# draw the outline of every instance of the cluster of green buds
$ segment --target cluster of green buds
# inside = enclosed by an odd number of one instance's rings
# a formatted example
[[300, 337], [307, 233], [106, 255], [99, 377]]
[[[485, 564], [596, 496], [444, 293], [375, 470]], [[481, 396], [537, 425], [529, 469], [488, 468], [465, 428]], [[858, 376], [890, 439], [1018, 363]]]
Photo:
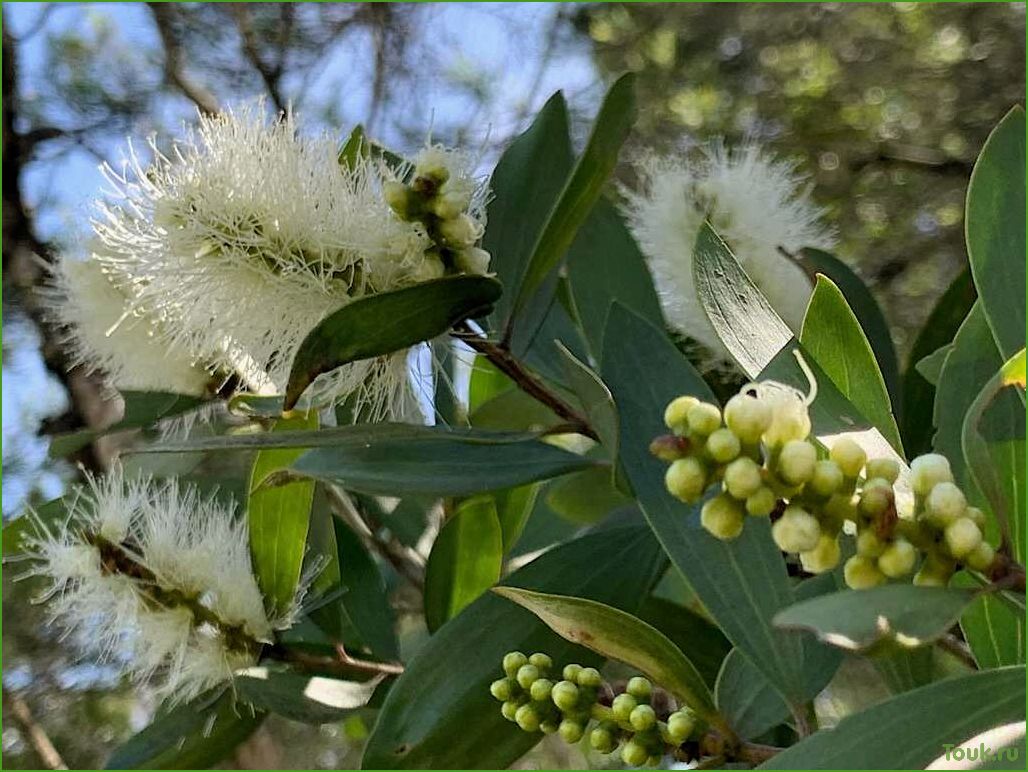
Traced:
[[916, 458], [910, 466], [915, 499], [913, 518], [898, 516], [894, 486], [901, 472], [898, 461], [888, 458], [868, 459], [864, 450], [850, 438], [841, 438], [826, 452], [814, 440], [807, 406], [812, 399], [778, 383], [750, 384], [726, 403], [724, 410], [690, 396], [677, 397], [667, 407], [663, 419], [672, 433], [653, 440], [650, 451], [670, 464], [664, 477], [668, 492], [685, 503], [699, 503], [714, 485], [718, 491], [701, 506], [701, 523], [707, 531], [725, 541], [740, 535], [747, 516], [772, 517], [772, 537], [781, 551], [797, 555], [804, 570], [816, 574], [834, 569], [841, 560], [840, 536], [847, 522], [856, 528], [856, 552], [843, 567], [847, 586], [858, 590], [914, 574], [915, 584], [944, 586], [960, 564], [979, 571], [990, 571], [996, 554], [983, 537], [984, 513], [968, 504], [962, 491], [955, 484], [946, 458], [933, 453]]
[[672, 710], [671, 700], [665, 692], [655, 689], [647, 678], [634, 677], [627, 681], [622, 692], [617, 695], [596, 669], [572, 663], [565, 666], [558, 681], [548, 678], [554, 664], [548, 654], [536, 653], [527, 658], [522, 652], [509, 652], [503, 659], [504, 677], [492, 682], [490, 689], [492, 696], [502, 702], [501, 714], [527, 732], [557, 733], [568, 744], [577, 744], [587, 737], [590, 748], [608, 755], [620, 747], [621, 759], [630, 766], [657, 765], [666, 753], [675, 751], [695, 737], [701, 728], [697, 718], [686, 708]]
[[475, 188], [473, 181], [452, 175], [446, 152], [439, 148], [429, 148], [423, 151], [415, 165], [409, 182], [394, 180], [385, 183], [384, 194], [387, 203], [397, 216], [408, 222], [419, 222], [434, 244], [426, 254], [420, 278], [427, 280], [455, 273], [484, 274], [488, 272], [490, 254], [476, 245], [484, 233], [484, 224], [471, 211]]

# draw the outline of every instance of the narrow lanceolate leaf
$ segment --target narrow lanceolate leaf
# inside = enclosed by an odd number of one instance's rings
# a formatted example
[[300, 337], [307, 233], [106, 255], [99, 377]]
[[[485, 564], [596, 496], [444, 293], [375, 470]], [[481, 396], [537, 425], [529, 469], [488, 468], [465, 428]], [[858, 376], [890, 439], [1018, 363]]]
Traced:
[[740, 738], [747, 739], [756, 737], [787, 720], [790, 714], [789, 707], [780, 694], [767, 680], [756, 666], [737, 649], [733, 649], [724, 660], [715, 687], [717, 708]]
[[562, 359], [563, 367], [568, 384], [575, 393], [583, 413], [597, 434], [609, 457], [614, 458], [617, 454], [618, 430], [618, 417], [616, 408], [610, 391], [597, 374], [579, 359], [563, 344], [558, 343], [557, 347]]
[[[1024, 630], [1024, 614], [1013, 609], [1002, 599], [992, 594], [980, 594], [963, 611], [960, 622], [964, 637], [979, 668], [984, 670], [1008, 665], [1023, 664], [1026, 658], [1026, 644]], [[953, 585], [977, 589], [981, 585], [962, 571], [954, 577]]]
[[[1012, 735], [1020, 741], [1019, 755], [1023, 753], [1023, 727], [1025, 712], [1025, 670], [1024, 666], [999, 669], [940, 681], [914, 690], [845, 718], [834, 728], [822, 730], [780, 753], [761, 765], [759, 769], [921, 769], [937, 759], [943, 762], [946, 745], [956, 746], [991, 730], [1011, 724], [1020, 724], [1020, 735], [1005, 734], [1009, 743]], [[992, 741], [991, 745], [995, 750], [1003, 746]]]
[[115, 750], [105, 765], [105, 769], [205, 769], [213, 766], [232, 753], [234, 749], [257, 729], [267, 714], [263, 711], [235, 705], [231, 692], [226, 692], [217, 698], [205, 697], [179, 706], [156, 717], [152, 723]]
[[579, 229], [591, 212], [616, 164], [619, 152], [634, 123], [636, 111], [634, 87], [635, 76], [629, 73], [618, 79], [608, 92], [598, 114], [588, 142], [557, 201], [550, 213], [526, 266], [524, 275], [517, 289], [513, 312], [521, 310], [566, 253]]
[[351, 362], [389, 354], [443, 334], [458, 322], [491, 308], [502, 293], [500, 282], [487, 277], [462, 275], [433, 280], [390, 292], [375, 294], [353, 301], [327, 317], [312, 330], [300, 345], [293, 362], [285, 394], [284, 409], [291, 409], [304, 391], [319, 375]]
[[[314, 485], [313, 480], [300, 480], [272, 487], [263, 485], [270, 476], [289, 467], [304, 451], [300, 449], [269, 449], [257, 453], [252, 467], [247, 505], [251, 554], [256, 578], [270, 609], [282, 613], [292, 605], [306, 550]], [[317, 413], [311, 415], [279, 419], [272, 431], [312, 431], [318, 428]]]
[[888, 391], [874, 353], [860, 324], [839, 288], [830, 279], [819, 275], [804, 318], [800, 339], [801, 343], [844, 396], [885, 436], [896, 451], [902, 454], [903, 450]]
[[941, 636], [955, 624], [963, 610], [976, 596], [973, 591], [954, 588], [921, 587], [908, 584], [896, 584], [858, 591], [846, 590], [802, 601], [778, 613], [773, 620], [778, 627], [810, 630], [825, 642], [844, 649], [858, 651], [866, 650], [882, 641], [895, 641], [901, 645], [912, 648], [926, 644]]
[[502, 532], [494, 499], [488, 495], [465, 500], [443, 526], [433, 545], [426, 567], [424, 594], [425, 617], [428, 628], [433, 632], [458, 613], [499, 580], [502, 568], [504, 549]]
[[714, 398], [705, 382], [662, 331], [616, 303], [608, 320], [601, 371], [614, 396], [620, 417], [620, 461], [646, 518], [670, 558], [728, 638], [750, 658], [780, 692], [799, 702], [806, 698], [802, 680], [803, 658], [801, 642], [795, 635], [774, 629], [770, 621], [776, 612], [792, 603], [793, 595], [782, 554], [774, 545], [767, 519], [750, 518], [738, 539], [726, 543], [709, 534], [699, 523], [699, 508], [680, 503], [667, 492], [664, 483], [665, 464], [652, 456], [648, 449], [651, 439], [667, 431], [662, 419], [665, 407], [673, 398], [687, 393], [708, 401]]
[[989, 136], [975, 165], [968, 187], [965, 220], [966, 239], [971, 268], [987, 320], [1004, 360], [1024, 347], [1026, 322], [1025, 312], [1026, 188], [1025, 111], [1016, 105], [1001, 121]]
[[[603, 658], [560, 637], [533, 615], [492, 593], [486, 593], [445, 624], [419, 649], [388, 693], [364, 752], [363, 769], [506, 769], [538, 742], [538, 735], [527, 734], [501, 716], [499, 703], [489, 694], [489, 683], [502, 676], [501, 659], [508, 651], [547, 652], [558, 666], [574, 661], [586, 666], [599, 666]], [[555, 547], [504, 579], [505, 585], [545, 592], [568, 592], [634, 613], [666, 564], [648, 528], [634, 525], [601, 531]]]
[[723, 729], [728, 728], [715, 708], [713, 698], [702, 677], [684, 653], [659, 631], [631, 614], [588, 599], [542, 593], [515, 588], [499, 587], [494, 592], [528, 609], [562, 637], [593, 650], [604, 656], [628, 664], [668, 690], [704, 719]]
[[232, 685], [240, 701], [262, 710], [272, 712], [294, 721], [313, 724], [335, 723], [368, 703], [381, 680], [380, 676], [364, 682], [345, 681], [302, 673], [280, 665], [273, 664], [268, 666], [255, 666], [236, 672]]

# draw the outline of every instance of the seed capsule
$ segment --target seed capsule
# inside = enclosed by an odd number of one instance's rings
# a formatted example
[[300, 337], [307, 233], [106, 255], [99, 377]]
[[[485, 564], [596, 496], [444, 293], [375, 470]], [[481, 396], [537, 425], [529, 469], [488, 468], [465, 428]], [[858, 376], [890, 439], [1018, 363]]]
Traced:
[[739, 502], [727, 495], [722, 494], [706, 501], [701, 510], [701, 523], [706, 530], [716, 537], [723, 540], [731, 540], [735, 538], [741, 533], [744, 522], [743, 510]]
[[848, 438], [842, 438], [832, 446], [829, 455], [831, 460], [837, 463], [846, 478], [854, 479], [860, 475], [866, 460], [866, 454], [859, 444]]

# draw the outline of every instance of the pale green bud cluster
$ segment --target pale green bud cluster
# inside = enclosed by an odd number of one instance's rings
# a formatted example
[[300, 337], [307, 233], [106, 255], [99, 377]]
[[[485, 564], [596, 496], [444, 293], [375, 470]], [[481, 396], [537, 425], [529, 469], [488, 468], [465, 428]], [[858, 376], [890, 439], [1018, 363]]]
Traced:
[[592, 749], [605, 754], [612, 753], [619, 748], [622, 761], [631, 766], [658, 765], [665, 753], [673, 751], [697, 735], [702, 728], [694, 714], [686, 708], [672, 711], [663, 704], [650, 681], [639, 676], [629, 679], [621, 693], [615, 695], [610, 685], [604, 683], [598, 671], [574, 663], [566, 665], [561, 672], [562, 679], [556, 682], [548, 678], [552, 663], [547, 655], [537, 653], [529, 657], [519, 652], [510, 652], [502, 659], [505, 677], [493, 682], [490, 688], [493, 697], [502, 702], [501, 714], [527, 732], [557, 733], [571, 745], [587, 739]]

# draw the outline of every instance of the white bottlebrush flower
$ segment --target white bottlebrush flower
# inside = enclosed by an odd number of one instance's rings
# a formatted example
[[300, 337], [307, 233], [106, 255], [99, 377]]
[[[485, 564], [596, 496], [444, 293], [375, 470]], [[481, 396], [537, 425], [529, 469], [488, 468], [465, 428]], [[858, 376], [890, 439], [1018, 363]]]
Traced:
[[[395, 176], [380, 157], [361, 155], [342, 167], [337, 161], [338, 141], [326, 134], [302, 138], [291, 114], [269, 123], [260, 104], [214, 117], [207, 117], [166, 155], [152, 143], [153, 161], [145, 166], [133, 152], [123, 172], [106, 171], [114, 190], [101, 207], [93, 228], [104, 246], [93, 255], [131, 298], [131, 309], [160, 319], [163, 339], [205, 362], [241, 374], [251, 389], [282, 393], [296, 349], [309, 331], [328, 315], [355, 299], [405, 286], [433, 274], [434, 244], [423, 223], [399, 218], [386, 201], [383, 189]], [[356, 394], [362, 416], [393, 417], [408, 403], [409, 373], [392, 363], [405, 361], [405, 351], [382, 359], [352, 363], [319, 378], [311, 388], [316, 400], [340, 402]], [[453, 191], [465, 191], [465, 172], [455, 168], [457, 156], [437, 151], [452, 166]], [[476, 188], [467, 190], [466, 205], [475, 217], [483, 198]]]
[[823, 211], [812, 202], [808, 186], [790, 163], [774, 160], [754, 143], [730, 151], [718, 142], [699, 149], [698, 159], [649, 157], [639, 165], [640, 191], [625, 190], [625, 210], [632, 231], [649, 263], [668, 323], [678, 331], [697, 340], [721, 356], [726, 354], [697, 297], [693, 274], [693, 251], [703, 219], [709, 219], [746, 271], [788, 325], [798, 332], [812, 288], [808, 275], [778, 248], [794, 252], [804, 247], [833, 248], [833, 232], [822, 223]]
[[87, 486], [71, 498], [64, 522], [48, 526], [33, 513], [35, 532], [25, 540], [30, 567], [25, 575], [41, 577], [49, 583], [38, 599], [47, 602], [52, 620], [98, 656], [123, 664], [125, 673], [138, 680], [153, 680], [158, 692], [175, 700], [187, 700], [231, 679], [233, 671], [256, 663], [262, 644], [271, 642], [273, 631], [292, 625], [304, 586], [289, 609], [268, 611], [252, 570], [246, 520], [236, 515], [234, 505], [220, 503], [174, 481], [127, 480], [118, 468], [103, 478], [89, 478]]

